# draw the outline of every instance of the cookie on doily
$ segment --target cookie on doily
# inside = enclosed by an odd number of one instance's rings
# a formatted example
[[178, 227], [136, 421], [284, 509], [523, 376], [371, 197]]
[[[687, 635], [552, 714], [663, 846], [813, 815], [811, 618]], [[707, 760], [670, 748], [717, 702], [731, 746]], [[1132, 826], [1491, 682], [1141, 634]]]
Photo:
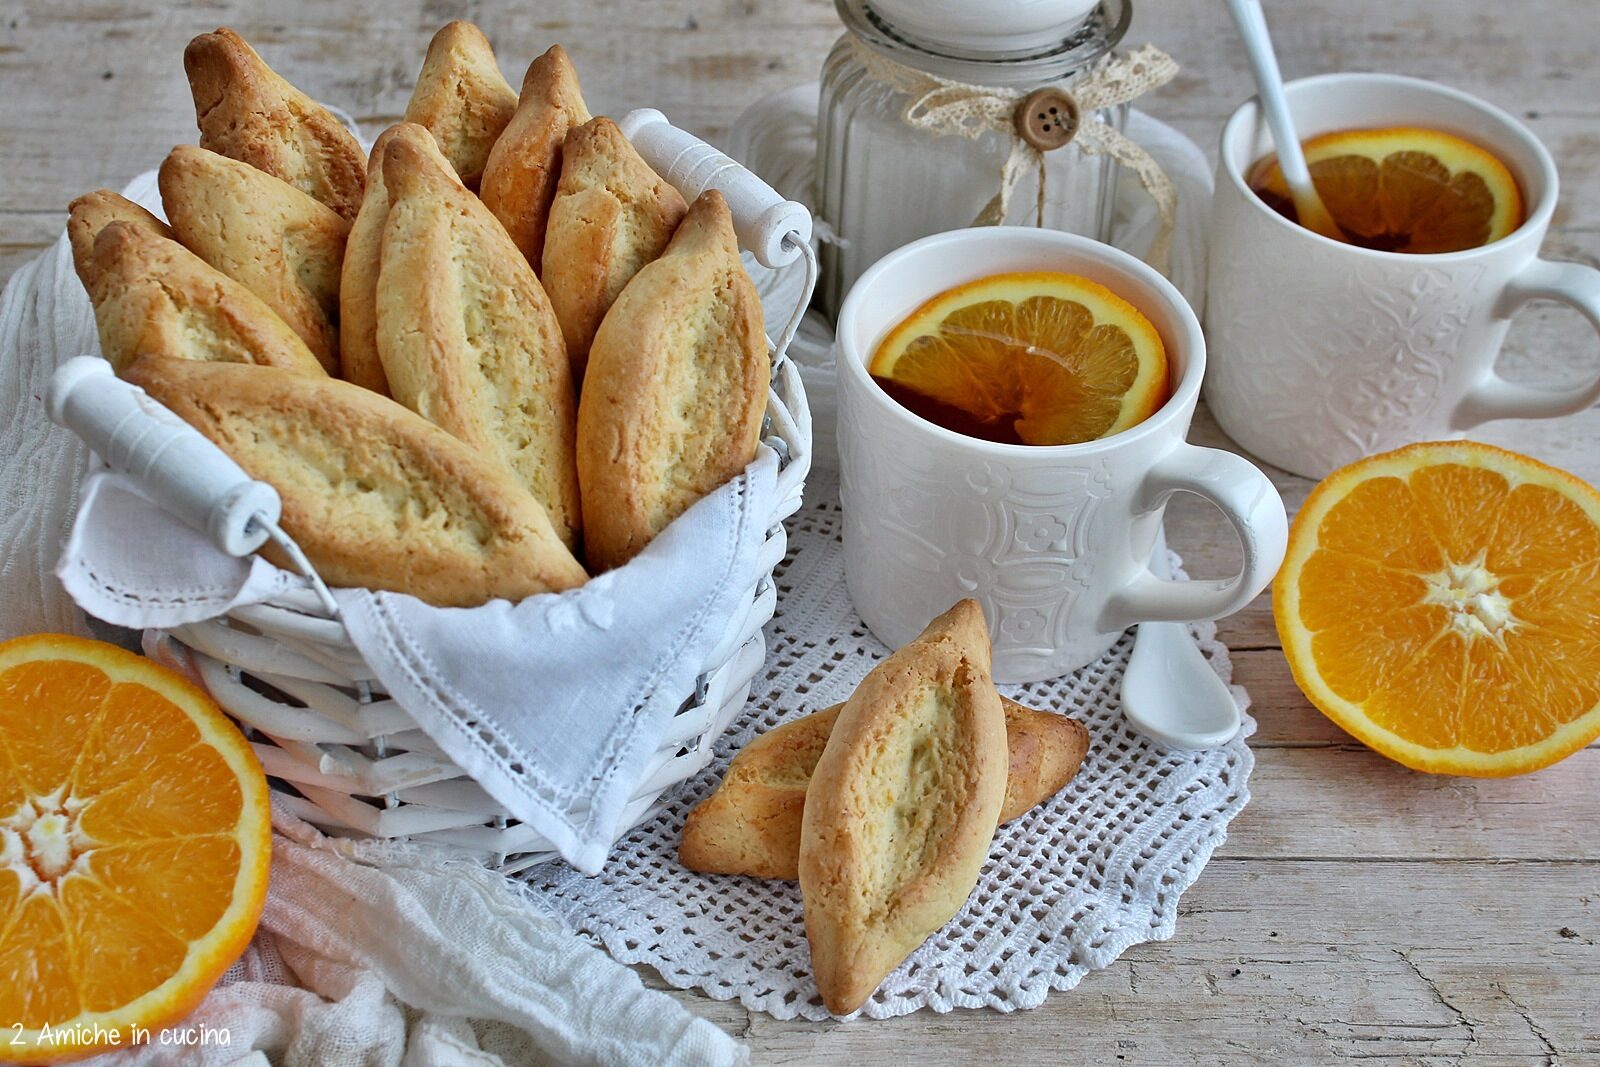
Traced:
[[[999, 829], [974, 892], [957, 916], [889, 975], [859, 1013], [881, 1019], [921, 1010], [984, 1007], [1006, 1011], [1039, 1006], [1051, 990], [1068, 990], [1136, 943], [1172, 937], [1180, 895], [1194, 882], [1249, 796], [1247, 782], [1254, 761], [1246, 742], [1256, 723], [1245, 713], [1243, 731], [1226, 745], [1202, 752], [1167, 751], [1132, 733], [1124, 723], [1118, 693], [1133, 641], [1126, 634], [1103, 658], [1073, 674], [1003, 691], [1027, 706], [1070, 714], [1091, 732], [1089, 753], [1076, 777], [1056, 796]], [[524, 875], [531, 888], [569, 923], [625, 962], [648, 964], [671, 984], [783, 1018], [829, 1019], [812, 980], [798, 887], [793, 883], [694, 873], [675, 854], [687, 813], [714, 790], [735, 754], [756, 736], [786, 721], [845, 699], [886, 652], [857, 619], [844, 586], [836, 474], [820, 470], [809, 481], [807, 503], [790, 523], [790, 552], [778, 574], [781, 608], [767, 630], [769, 653], [742, 715], [719, 740], [710, 766], [665, 799], [661, 813], [621, 839], [604, 873], [588, 878], [561, 864], [547, 864]], [[1224, 681], [1231, 680], [1231, 663], [1211, 624], [1193, 627], [1200, 647]], [[1242, 687], [1229, 687], [1243, 712], [1250, 702]]]

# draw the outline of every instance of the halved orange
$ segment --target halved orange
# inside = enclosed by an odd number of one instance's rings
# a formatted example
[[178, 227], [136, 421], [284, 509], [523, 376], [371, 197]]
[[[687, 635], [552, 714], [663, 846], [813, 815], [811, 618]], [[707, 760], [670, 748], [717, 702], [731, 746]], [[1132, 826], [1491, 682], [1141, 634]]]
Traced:
[[1419, 444], [1356, 462], [1329, 476], [1313, 491], [1293, 523], [1287, 557], [1273, 587], [1276, 625], [1295, 680], [1312, 703], [1353, 736], [1405, 766], [1434, 773], [1503, 777], [1549, 766], [1600, 736], [1600, 492], [1577, 478], [1525, 456], [1470, 441]]
[[1168, 397], [1167, 357], [1160, 334], [1137, 308], [1097, 282], [1067, 273], [1034, 272], [993, 275], [947, 291], [931, 298], [891, 331], [874, 353], [868, 370], [892, 395], [914, 411], [959, 432], [1012, 443], [1051, 445], [1085, 442], [1132, 427], [1158, 410]]
[[266, 896], [270, 842], [267, 782], [246, 740], [203, 691], [172, 671], [113, 645], [47, 633], [0, 643], [0, 1024], [0, 1061], [57, 1060], [130, 1041], [135, 1026], [155, 1034], [193, 1009], [251, 939]]
[[[1505, 237], [1518, 228], [1524, 219], [1523, 199], [1514, 176], [1495, 155], [1462, 138], [1440, 131], [1415, 126], [1332, 132], [1307, 140], [1303, 146], [1315, 188], [1331, 215], [1352, 242], [1366, 247], [1410, 253], [1445, 253], [1478, 247]], [[1275, 156], [1256, 166], [1250, 184], [1270, 206], [1293, 219], [1294, 211]]]

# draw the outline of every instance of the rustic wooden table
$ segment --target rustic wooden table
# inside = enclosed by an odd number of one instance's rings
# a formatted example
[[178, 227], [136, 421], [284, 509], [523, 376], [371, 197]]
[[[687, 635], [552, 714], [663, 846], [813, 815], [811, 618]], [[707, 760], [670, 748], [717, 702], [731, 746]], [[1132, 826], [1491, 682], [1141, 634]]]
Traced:
[[[1372, 1056], [1413, 1063], [1600, 1064], [1600, 745], [1535, 776], [1497, 782], [1417, 776], [1354, 743], [1307, 705], [1289, 678], [1265, 596], [1220, 627], [1259, 724], [1252, 802], [1181, 907], [1175, 939], [1133, 948], [1114, 966], [1027, 1013], [962, 1012], [840, 1024], [781, 1022], [686, 992], [676, 996], [752, 1045], [758, 1063], [874, 1064], [879, 1063], [1314, 1063]], [[117, 187], [196, 134], [179, 56], [188, 37], [224, 23], [241, 31], [290, 79], [376, 128], [402, 112], [427, 38], [445, 20], [468, 17], [486, 29], [514, 80], [529, 57], [559, 41], [573, 54], [597, 113], [649, 103], [713, 140], [758, 95], [813, 78], [841, 27], [828, 0], [550, 0], [520, 4], [467, 0], [143, 4], [127, 0], [4, 0], [0, 19], [0, 273], [7, 275], [59, 235], [68, 199], [100, 184]], [[1600, 250], [1600, 23], [1585, 0], [1412, 0], [1281, 0], [1272, 15], [1287, 75], [1347, 69], [1391, 71], [1441, 80], [1483, 96], [1523, 118], [1552, 148], [1565, 186], [1545, 255], [1596, 263]], [[1141, 0], [1131, 39], [1161, 44], [1185, 70], [1147, 106], [1213, 152], [1221, 120], [1252, 89], [1219, 0]], [[1506, 356], [1514, 377], [1548, 377], [1552, 363], [1576, 373], [1597, 364], [1594, 335], [1569, 312], [1539, 307], [1518, 318]], [[1481, 435], [1600, 481], [1600, 411], [1552, 423], [1488, 427]], [[1232, 567], [1232, 538], [1204, 507], [1175, 507], [1171, 541], [1199, 575]], [[1307, 480], [1276, 476], [1291, 509], [1305, 499]], [[1196, 440], [1228, 444], [1202, 410]]]

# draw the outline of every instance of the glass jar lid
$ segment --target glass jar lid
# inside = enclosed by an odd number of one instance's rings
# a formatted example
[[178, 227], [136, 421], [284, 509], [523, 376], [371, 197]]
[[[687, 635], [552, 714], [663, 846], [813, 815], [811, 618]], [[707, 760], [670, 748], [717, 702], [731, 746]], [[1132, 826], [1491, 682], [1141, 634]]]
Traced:
[[985, 52], [1038, 50], [1052, 47], [1084, 20], [1097, 5], [1099, 0], [869, 0], [873, 11], [904, 34], [908, 39], [935, 47], [976, 50]]
[[[1041, 84], [1064, 79], [1116, 47], [1126, 32], [1132, 15], [1132, 0], [1100, 0], [1076, 21], [1051, 27], [1035, 16], [1047, 10], [1030, 4], [998, 5], [1017, 8], [1012, 22], [996, 21], [996, 4], [943, 0], [937, 5], [912, 5], [905, 0], [835, 0], [836, 9], [848, 30], [871, 48], [897, 62], [951, 80], [976, 84], [1005, 85]], [[972, 33], [964, 16], [970, 9], [990, 12], [991, 33]], [[1085, 5], [1068, 1], [1047, 9], [1066, 18], [1083, 11]], [[906, 23], [906, 13], [920, 6], [932, 6], [939, 10], [922, 12], [912, 25]], [[900, 13], [901, 22], [892, 21], [893, 13]]]

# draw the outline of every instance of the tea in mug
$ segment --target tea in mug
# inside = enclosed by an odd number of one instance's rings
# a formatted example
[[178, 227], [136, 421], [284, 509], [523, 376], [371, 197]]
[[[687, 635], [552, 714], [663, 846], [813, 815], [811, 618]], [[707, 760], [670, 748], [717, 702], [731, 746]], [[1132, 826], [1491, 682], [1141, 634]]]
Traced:
[[893, 328], [875, 350], [867, 370], [891, 398], [923, 419], [965, 436], [1012, 445], [1064, 445], [1094, 440], [1133, 427], [1159, 409], [1169, 397], [1167, 357], [1161, 337], [1149, 320], [1133, 305], [1093, 280], [1057, 271], [992, 275], [938, 294]]
[[[1454, 252], [1479, 247], [1508, 236], [1522, 224], [1525, 215], [1519, 186], [1508, 168], [1490, 152], [1457, 136], [1432, 129], [1400, 127], [1341, 131], [1321, 135], [1302, 143], [1314, 186], [1348, 243], [1376, 250], [1416, 254]], [[1274, 154], [1255, 163], [1246, 179], [1251, 189], [1269, 206], [1293, 222], [1298, 218]]]

